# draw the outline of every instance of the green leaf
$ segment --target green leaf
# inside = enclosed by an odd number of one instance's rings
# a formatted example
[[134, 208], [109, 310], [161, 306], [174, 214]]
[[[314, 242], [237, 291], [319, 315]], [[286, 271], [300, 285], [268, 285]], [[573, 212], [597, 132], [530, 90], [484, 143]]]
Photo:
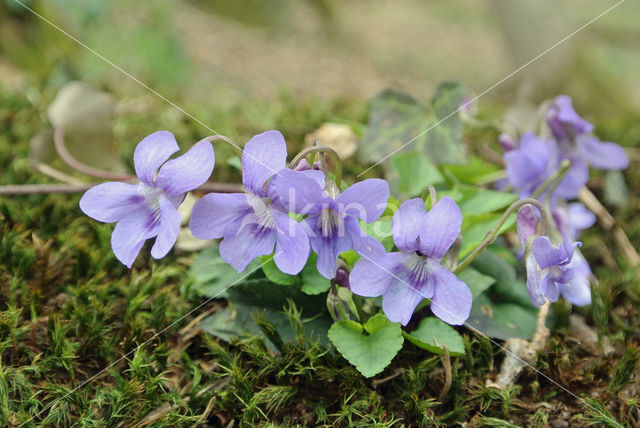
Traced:
[[439, 319], [434, 317], [429, 317], [422, 320], [418, 328], [413, 331], [404, 333], [404, 337], [419, 347], [436, 354], [443, 355], [444, 351], [443, 345], [447, 347], [451, 356], [459, 356], [465, 354], [464, 342], [459, 333], [453, 328]]
[[241, 161], [239, 156], [232, 156], [227, 159], [226, 164], [229, 166], [238, 170], [242, 170], [242, 168]]
[[457, 83], [445, 82], [440, 85], [433, 96], [431, 102], [432, 111], [428, 115], [423, 106], [409, 95], [399, 90], [387, 89], [376, 95], [370, 102], [369, 122], [358, 147], [358, 155], [363, 162], [377, 162], [409, 142], [429, 160], [437, 165], [444, 163], [459, 164], [466, 162], [466, 147], [462, 139], [463, 129], [457, 110], [465, 97], [466, 89]]
[[316, 267], [317, 255], [312, 253], [307, 263], [300, 274], [302, 284], [301, 291], [309, 295], [315, 295], [323, 293], [329, 290], [331, 285], [330, 281], [319, 273]]
[[[263, 316], [265, 320], [275, 326], [283, 342], [288, 342], [295, 339], [296, 335], [288, 317], [283, 313], [283, 309], [291, 302], [301, 311], [304, 317], [305, 335], [311, 340], [319, 340], [324, 344], [328, 344], [327, 334], [332, 321], [326, 309], [326, 296], [310, 296], [303, 293], [299, 288], [277, 284], [263, 278], [249, 280], [231, 288], [228, 293], [229, 299], [229, 307], [215, 313], [203, 321], [203, 327], [207, 332], [227, 341], [244, 333], [264, 335], [254, 321], [257, 316]], [[274, 344], [269, 341], [271, 347], [275, 350]]]
[[[245, 334], [259, 335], [266, 337], [255, 321], [256, 317], [261, 316], [275, 327], [283, 343], [292, 342], [297, 336], [287, 316], [281, 311], [266, 309], [232, 302], [228, 307], [219, 310], [202, 321], [200, 325], [205, 332], [230, 343], [236, 338], [241, 337]], [[318, 341], [325, 346], [329, 345], [327, 334], [332, 321], [327, 315], [303, 319], [303, 324], [306, 337], [313, 341]], [[270, 349], [275, 352], [277, 348], [272, 341], [268, 339], [267, 343]]]
[[500, 256], [489, 249], [481, 253], [472, 263], [472, 267], [482, 274], [493, 277], [496, 281], [487, 291], [474, 298], [470, 315], [467, 323], [490, 337], [505, 340], [512, 337], [517, 337], [530, 340], [535, 330], [537, 315], [537, 309], [531, 304], [525, 282], [517, 278], [515, 268]]
[[377, 314], [371, 318], [363, 325], [354, 321], [342, 321], [334, 324], [329, 331], [329, 339], [342, 355], [366, 377], [371, 377], [381, 372], [392, 360], [401, 348], [404, 340], [400, 324], [389, 321], [383, 314]]
[[464, 216], [466, 217], [494, 212], [507, 207], [518, 199], [516, 194], [478, 188], [467, 185], [459, 185], [452, 191], [441, 192], [443, 196], [449, 196], [458, 204]]
[[526, 307], [532, 307], [525, 282], [517, 278], [515, 267], [497, 253], [491, 250], [492, 246], [489, 249], [483, 252], [472, 262], [471, 266], [483, 274], [495, 278], [496, 282], [490, 289], [491, 292], [499, 297], [501, 301], [513, 302]]
[[416, 136], [425, 126], [428, 120], [424, 107], [409, 95], [401, 91], [393, 89], [386, 89], [371, 98], [368, 125], [361, 140], [358, 145], [358, 155], [363, 162], [377, 162]]
[[474, 299], [496, 282], [494, 278], [490, 276], [482, 274], [475, 269], [468, 267], [461, 272], [457, 275], [459, 279], [467, 284], [471, 291]]
[[427, 185], [442, 183], [444, 178], [437, 168], [421, 153], [413, 151], [406, 151], [395, 154], [390, 160], [398, 175], [399, 191], [411, 195], [418, 195], [422, 193]]
[[508, 302], [493, 302], [487, 294], [482, 294], [475, 299], [467, 323], [483, 334], [496, 339], [504, 340], [515, 337], [530, 340], [535, 332], [537, 317], [537, 309], [531, 304], [527, 307], [520, 304]]
[[382, 243], [386, 250], [389, 251], [393, 248], [394, 244], [393, 237], [391, 230], [393, 215], [380, 217], [377, 221], [368, 224], [363, 221], [360, 222], [360, 226], [365, 233]]
[[229, 296], [227, 288], [235, 286], [235, 283], [245, 279], [248, 273], [252, 272], [258, 267], [258, 260], [254, 261], [247, 267], [243, 273], [239, 273], [232, 267], [222, 260], [217, 247], [211, 247], [202, 251], [195, 260], [189, 270], [189, 274], [195, 281], [194, 291], [200, 295], [206, 297], [217, 297], [221, 298]]
[[229, 299], [235, 303], [237, 303], [279, 311], [286, 305], [288, 300], [293, 301], [297, 307], [303, 309], [306, 316], [313, 316], [326, 313], [326, 297], [319, 295], [313, 296], [305, 294], [297, 287], [286, 286], [277, 284], [265, 279], [253, 279], [242, 283], [229, 289]]
[[[461, 258], [467, 255], [483, 241], [488, 232], [492, 230], [497, 224], [502, 214], [482, 214], [484, 215], [471, 216], [463, 220], [462, 241], [459, 257]], [[516, 217], [515, 213], [510, 216], [500, 228], [498, 232], [498, 236], [503, 233], [515, 227]]]
[[300, 283], [300, 278], [295, 275], [291, 275], [281, 272], [276, 265], [272, 255], [265, 255], [261, 257], [261, 263], [262, 269], [266, 277], [271, 281], [278, 284], [285, 285], [294, 285]]
[[473, 184], [486, 183], [489, 178], [495, 177], [497, 173], [498, 173], [504, 170], [497, 165], [486, 162], [483, 160], [476, 157], [471, 157], [469, 162], [463, 165], [442, 165], [442, 168], [457, 178], [461, 183], [468, 184]]
[[454, 82], [443, 82], [438, 87], [431, 100], [432, 112], [429, 125], [419, 132], [424, 132], [423, 139], [416, 142], [426, 156], [436, 164], [467, 164], [466, 146], [463, 140], [463, 126], [458, 111], [468, 91], [464, 86]]
[[628, 204], [629, 198], [628, 188], [625, 181], [624, 176], [621, 171], [611, 170], [606, 173], [603, 190], [605, 200], [608, 204], [619, 208], [623, 208]]

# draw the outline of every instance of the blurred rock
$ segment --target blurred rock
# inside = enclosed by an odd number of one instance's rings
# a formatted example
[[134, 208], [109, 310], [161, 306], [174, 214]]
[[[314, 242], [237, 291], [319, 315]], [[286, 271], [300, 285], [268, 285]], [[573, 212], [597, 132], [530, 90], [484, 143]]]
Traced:
[[65, 144], [70, 153], [78, 160], [90, 166], [118, 172], [126, 171], [124, 167], [117, 157], [113, 143], [113, 126], [115, 101], [112, 95], [95, 89], [85, 82], [75, 81], [66, 84], [61, 88], [56, 97], [47, 110], [48, 117], [54, 128], [62, 128], [65, 132]]
[[358, 138], [349, 125], [331, 123], [323, 123], [319, 129], [305, 136], [305, 144], [308, 146], [314, 145], [315, 140], [320, 140], [322, 144], [336, 151], [342, 160], [350, 158], [356, 151], [358, 144]]

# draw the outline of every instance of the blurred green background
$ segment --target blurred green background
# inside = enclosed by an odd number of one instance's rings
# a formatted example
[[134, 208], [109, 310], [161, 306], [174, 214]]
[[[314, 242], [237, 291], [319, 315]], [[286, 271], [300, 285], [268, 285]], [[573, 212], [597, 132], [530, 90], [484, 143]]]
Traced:
[[[341, 100], [364, 102], [384, 87], [399, 87], [419, 98], [428, 98], [440, 80], [460, 80], [477, 95], [609, 8], [615, 1], [589, 0], [550, 1], [466, 0], [456, 2], [407, 0], [386, 2], [320, 0], [296, 1], [151, 0], [140, 2], [117, 0], [19, 0], [104, 57], [177, 104], [218, 132], [236, 134], [218, 117], [244, 103], [257, 106], [242, 110], [255, 129], [273, 128], [273, 112], [281, 107], [282, 98], [323, 103]], [[586, 116], [605, 105], [607, 114], [617, 114], [616, 109], [640, 109], [640, 25], [640, 2], [626, 1], [486, 95], [489, 99], [503, 94], [508, 100], [525, 99], [537, 102], [559, 92], [571, 94]], [[17, 0], [0, 0], [0, 85], [6, 90], [25, 92], [33, 102], [48, 98], [68, 80], [83, 80], [98, 88], [114, 93], [119, 101], [136, 101], [130, 108], [143, 109], [160, 101], [149, 91], [24, 8]], [[167, 105], [167, 116], [179, 114]], [[258, 107], [268, 105], [267, 112]]]

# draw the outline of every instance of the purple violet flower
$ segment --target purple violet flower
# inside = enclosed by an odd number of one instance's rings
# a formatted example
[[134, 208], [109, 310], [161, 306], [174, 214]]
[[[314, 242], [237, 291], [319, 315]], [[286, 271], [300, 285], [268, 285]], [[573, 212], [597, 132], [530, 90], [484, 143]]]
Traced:
[[560, 95], [555, 98], [553, 103], [546, 113], [546, 120], [554, 136], [559, 140], [569, 137], [571, 132], [573, 135], [588, 134], [593, 131], [593, 125], [578, 115], [574, 109], [572, 103], [572, 99], [566, 95]]
[[187, 192], [196, 188], [205, 183], [212, 173], [214, 162], [214, 153], [212, 145], [207, 141], [202, 141], [196, 144], [186, 153], [172, 160], [167, 159], [180, 149], [172, 133], [165, 131], [158, 131], [144, 138], [137, 146], [134, 153], [134, 164], [139, 183], [108, 182], [92, 187], [80, 199], [80, 208], [85, 214], [101, 222], [117, 222], [111, 238], [112, 247], [117, 259], [130, 268], [146, 240], [157, 237], [150, 254], [157, 259], [164, 257], [175, 244], [180, 227], [181, 218], [177, 209], [182, 202]]
[[593, 131], [593, 125], [585, 120], [576, 113], [573, 107], [571, 98], [565, 94], [556, 97], [551, 107], [547, 110], [546, 118], [553, 135], [557, 139], [562, 156], [570, 159], [578, 158], [584, 163], [589, 164], [595, 168], [602, 169], [622, 170], [628, 166], [628, 158], [623, 148], [616, 143], [608, 142], [602, 142], [590, 133]]
[[[504, 154], [508, 179], [522, 198], [531, 196], [540, 185], [549, 177], [558, 170], [562, 160], [557, 144], [554, 140], [543, 139], [528, 131], [521, 136], [519, 147]], [[588, 179], [588, 166], [579, 157], [575, 157], [571, 160], [571, 168], [563, 180], [556, 188], [553, 197], [572, 198], [576, 197], [581, 189], [586, 183]]]
[[539, 307], [547, 301], [555, 302], [560, 295], [573, 304], [579, 306], [591, 304], [591, 293], [590, 286], [592, 275], [588, 264], [580, 252], [575, 248], [582, 244], [578, 242], [572, 243], [566, 236], [560, 245], [554, 246], [548, 237], [537, 235], [538, 217], [532, 205], [526, 205], [519, 210], [517, 218], [517, 229], [519, 237], [525, 249], [525, 258], [527, 273], [527, 286], [532, 303]]
[[431, 309], [434, 314], [449, 324], [460, 325], [466, 321], [469, 315], [472, 303], [472, 295], [467, 285], [439, 263], [441, 259], [456, 240], [460, 232], [462, 217], [460, 209], [452, 199], [444, 197], [428, 212], [423, 199], [416, 198], [405, 201], [393, 217], [392, 230], [394, 241], [400, 252], [392, 252], [376, 259], [371, 258], [358, 260], [350, 275], [351, 291], [355, 294], [367, 297], [382, 296], [382, 308], [389, 320], [407, 325], [411, 318], [416, 307], [423, 298], [431, 299]]
[[565, 239], [574, 240], [578, 239], [580, 231], [587, 229], [594, 225], [596, 221], [596, 216], [581, 203], [577, 202], [573, 203], [558, 205], [552, 209], [552, 216], [557, 229]]
[[313, 250], [318, 254], [316, 266], [320, 274], [329, 279], [336, 277], [338, 255], [351, 249], [357, 253], [369, 257], [376, 257], [384, 254], [384, 248], [381, 243], [366, 234], [360, 227], [358, 219], [370, 223], [378, 219], [386, 208], [390, 192], [387, 182], [381, 179], [368, 179], [353, 185], [340, 194], [334, 185], [329, 191], [334, 194], [330, 196], [320, 183], [302, 172], [287, 170], [279, 171], [275, 181], [276, 192], [290, 211], [309, 216], [301, 222], [304, 226]]
[[[285, 140], [281, 133], [274, 130], [254, 136], [246, 145], [242, 154], [243, 184], [247, 193], [224, 194], [210, 193], [201, 198], [194, 206], [191, 219], [190, 228], [194, 236], [201, 239], [212, 239], [223, 238], [219, 248], [222, 259], [241, 273], [253, 259], [261, 255], [271, 254], [275, 250], [274, 261], [281, 271], [288, 274], [298, 274], [304, 266], [310, 253], [307, 235], [300, 224], [288, 216], [287, 211], [280, 202], [274, 186], [275, 180], [274, 175], [285, 168], [287, 155]], [[315, 183], [322, 182], [322, 173], [318, 171], [306, 171], [300, 173]]]

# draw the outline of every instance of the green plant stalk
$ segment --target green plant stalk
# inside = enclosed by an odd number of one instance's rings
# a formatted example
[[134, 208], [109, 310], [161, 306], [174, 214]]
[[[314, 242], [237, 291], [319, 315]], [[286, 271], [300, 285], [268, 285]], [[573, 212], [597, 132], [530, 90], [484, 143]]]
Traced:
[[422, 198], [425, 203], [428, 196], [430, 197], [431, 208], [430, 206], [431, 210], [433, 207], [437, 202], [437, 193], [435, 187], [432, 185], [427, 185], [425, 189], [421, 196], [421, 200]]
[[544, 181], [535, 191], [530, 197], [534, 199], [538, 197], [549, 187], [557, 180], [558, 182], [551, 190], [552, 192], [556, 188], [567, 173], [571, 165], [570, 161], [568, 159], [564, 159], [561, 163], [560, 168], [553, 174]]
[[543, 205], [535, 199], [531, 198], [524, 198], [515, 202], [509, 206], [492, 230], [489, 231], [481, 243], [454, 268], [453, 273], [458, 274], [467, 266], [489, 245], [497, 238], [499, 231], [502, 226], [511, 215], [524, 205], [529, 204], [534, 205], [541, 212], [541, 232], [544, 236], [548, 234], [550, 222], [548, 216], [548, 214]]
[[342, 165], [341, 160], [339, 156], [335, 150], [325, 146], [318, 145], [314, 145], [314, 146], [306, 148], [299, 152], [289, 164], [289, 168], [294, 169], [298, 162], [307, 156], [312, 153], [325, 153], [331, 155], [335, 160], [335, 182], [339, 190], [341, 184], [342, 174]]

